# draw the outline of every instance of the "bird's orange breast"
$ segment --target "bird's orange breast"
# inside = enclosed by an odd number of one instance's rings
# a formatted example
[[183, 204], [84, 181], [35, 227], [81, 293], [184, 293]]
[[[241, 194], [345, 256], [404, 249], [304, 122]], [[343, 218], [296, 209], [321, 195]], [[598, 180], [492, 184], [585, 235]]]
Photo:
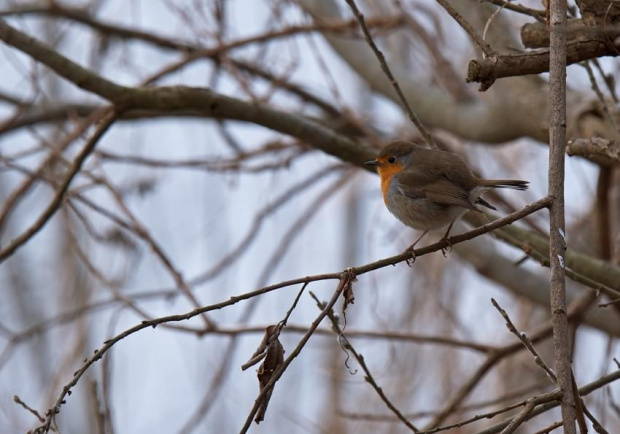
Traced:
[[388, 197], [388, 192], [394, 175], [402, 171], [404, 166], [396, 163], [386, 165], [380, 165], [378, 168], [378, 173], [380, 177], [381, 181], [381, 188], [384, 201], [387, 205]]

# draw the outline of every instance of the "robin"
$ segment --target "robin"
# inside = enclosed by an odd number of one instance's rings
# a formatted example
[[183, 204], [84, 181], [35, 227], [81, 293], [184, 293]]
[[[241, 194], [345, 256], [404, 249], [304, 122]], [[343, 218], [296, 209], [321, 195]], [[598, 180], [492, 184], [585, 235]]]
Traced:
[[455, 221], [469, 210], [481, 211], [477, 206], [483, 206], [492, 210], [497, 209], [480, 197], [482, 193], [492, 188], [508, 188], [520, 190], [527, 190], [529, 182], [520, 180], [487, 180], [476, 177], [465, 161], [457, 154], [442, 150], [428, 149], [406, 141], [396, 141], [385, 147], [374, 160], [368, 161], [364, 165], [376, 167], [380, 177], [383, 199], [389, 211], [404, 224], [423, 232], [408, 249], [412, 251], [416, 245], [429, 231], [449, 226], [441, 240], [446, 240]]

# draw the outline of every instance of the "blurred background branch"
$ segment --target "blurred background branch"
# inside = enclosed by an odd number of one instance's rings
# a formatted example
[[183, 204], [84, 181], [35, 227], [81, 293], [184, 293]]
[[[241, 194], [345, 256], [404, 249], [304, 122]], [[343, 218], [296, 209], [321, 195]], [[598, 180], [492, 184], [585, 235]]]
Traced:
[[[549, 315], [549, 268], [548, 214], [540, 211], [492, 233], [456, 244], [447, 258], [435, 252], [420, 256], [412, 266], [382, 264], [404, 251], [416, 235], [388, 214], [381, 203], [376, 175], [358, 169], [386, 143], [398, 139], [422, 142], [346, 3], [333, 0], [244, 1], [220, 0], [125, 2], [110, 0], [0, 2], [0, 251], [6, 258], [0, 267], [0, 370], [2, 389], [0, 432], [26, 432], [46, 421], [61, 432], [239, 432], [260, 390], [255, 375], [238, 369], [255, 350], [265, 329], [279, 322], [290, 309], [290, 320], [278, 336], [286, 360], [295, 346], [300, 350], [275, 384], [263, 422], [251, 432], [402, 432], [403, 422], [387, 416], [381, 394], [368, 387], [346, 347], [351, 345], [394, 408], [415, 427], [463, 432], [501, 432], [526, 403], [535, 419], [520, 421], [523, 433], [546, 429], [560, 419], [556, 394], [521, 343], [506, 331], [489, 301], [493, 296], [509, 313], [517, 329], [527, 333], [542, 358], [553, 361]], [[520, 75], [517, 66], [497, 69], [502, 60], [549, 55], [546, 7], [538, 2], [450, 0], [443, 5], [416, 0], [355, 0], [372, 35], [410, 106], [440, 148], [459, 153], [483, 177], [526, 179], [532, 184], [528, 194], [486, 194], [504, 217], [547, 194], [549, 85], [546, 74]], [[618, 169], [617, 66], [612, 59], [591, 57], [617, 54], [613, 40], [620, 16], [615, 6], [606, 9], [597, 1], [569, 2], [569, 50], [587, 63], [568, 67], [566, 184], [567, 296], [572, 359], [577, 388], [588, 385], [585, 409], [609, 432], [620, 431], [616, 366], [620, 280], [620, 175]], [[318, 321], [315, 301], [305, 293], [293, 301], [303, 282], [321, 301], [334, 295], [334, 283], [348, 267], [380, 263], [348, 285], [346, 319], [339, 304], [334, 305], [338, 339], [322, 323], [310, 338], [311, 323]], [[85, 360], [99, 360], [93, 349], [109, 348], [101, 362], [88, 365], [57, 416], [46, 414]], [[472, 62], [486, 65], [485, 92], [465, 79]], [[452, 235], [489, 223], [486, 217], [472, 212]], [[196, 307], [211, 307], [206, 321], [182, 316]], [[104, 136], [106, 110], [118, 110]], [[105, 342], [116, 335], [124, 344], [112, 347]], [[492, 420], [473, 417], [482, 412], [492, 413]]]

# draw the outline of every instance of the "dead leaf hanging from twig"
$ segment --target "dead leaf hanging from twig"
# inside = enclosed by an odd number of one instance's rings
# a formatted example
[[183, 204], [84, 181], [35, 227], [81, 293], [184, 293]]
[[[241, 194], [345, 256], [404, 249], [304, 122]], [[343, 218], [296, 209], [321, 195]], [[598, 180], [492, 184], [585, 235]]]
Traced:
[[260, 398], [261, 402], [254, 420], [258, 424], [263, 421], [266, 411], [273, 389], [273, 384], [268, 391], [263, 392], [263, 390], [269, 382], [273, 374], [284, 363], [284, 350], [282, 345], [279, 341], [279, 335], [282, 328], [278, 325], [271, 325], [266, 328], [264, 337], [259, 346], [248, 362], [241, 366], [244, 371], [264, 359], [264, 360], [257, 370], [257, 375], [259, 382]]

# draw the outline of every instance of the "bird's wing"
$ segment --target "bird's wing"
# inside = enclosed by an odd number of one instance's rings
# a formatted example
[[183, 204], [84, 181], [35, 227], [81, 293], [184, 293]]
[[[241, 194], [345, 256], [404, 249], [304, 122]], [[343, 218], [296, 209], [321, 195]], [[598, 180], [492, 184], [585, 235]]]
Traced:
[[412, 198], [424, 198], [436, 203], [448, 205], [458, 206], [469, 209], [476, 209], [474, 205], [470, 202], [468, 191], [444, 177], [438, 178], [434, 176], [422, 175], [414, 171], [405, 170], [398, 174], [398, 188], [403, 195]]
[[472, 184], [476, 179], [469, 168], [461, 157], [453, 153], [427, 149], [420, 149], [412, 156], [410, 165], [397, 175], [399, 190], [405, 195], [412, 198], [425, 198], [436, 203], [463, 207], [469, 209], [476, 209], [469, 199], [469, 191], [476, 186]]
[[415, 171], [415, 167], [423, 167], [425, 171], [435, 178], [444, 178], [456, 184], [470, 189], [474, 187], [472, 184], [475, 178], [469, 167], [460, 155], [451, 152], [428, 149], [423, 149], [422, 152], [417, 152], [411, 162], [411, 167], [406, 169]]

